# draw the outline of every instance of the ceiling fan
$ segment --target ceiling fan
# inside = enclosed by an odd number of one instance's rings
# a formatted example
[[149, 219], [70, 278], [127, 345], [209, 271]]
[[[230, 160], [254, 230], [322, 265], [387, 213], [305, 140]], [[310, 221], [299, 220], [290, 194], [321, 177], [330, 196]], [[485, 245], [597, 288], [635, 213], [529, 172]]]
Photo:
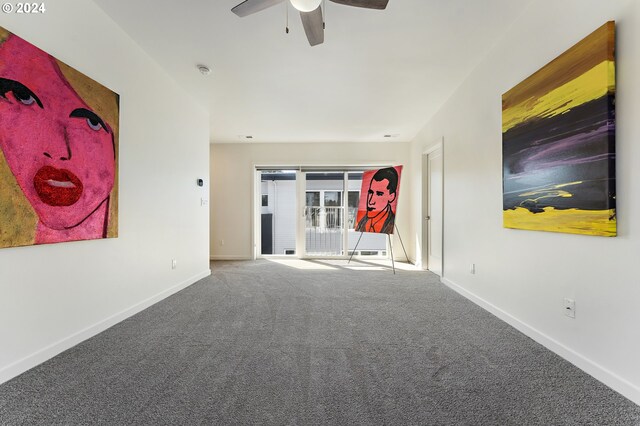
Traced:
[[[240, 17], [244, 17], [281, 3], [285, 1], [290, 1], [294, 8], [300, 12], [301, 19], [309, 42], [311, 46], [315, 46], [324, 42], [324, 22], [321, 4], [323, 0], [246, 0], [231, 9], [233, 13]], [[389, 0], [329, 0], [335, 3], [357, 7], [382, 10], [386, 8]]]

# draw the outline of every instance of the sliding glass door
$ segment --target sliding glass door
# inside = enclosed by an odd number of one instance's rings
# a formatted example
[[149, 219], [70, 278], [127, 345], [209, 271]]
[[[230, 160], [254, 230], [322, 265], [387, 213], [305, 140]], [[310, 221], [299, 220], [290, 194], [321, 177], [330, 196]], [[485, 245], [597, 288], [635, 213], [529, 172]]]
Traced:
[[306, 168], [261, 168], [256, 170], [256, 230], [255, 234], [257, 256], [292, 256], [310, 258], [324, 258], [329, 257], [346, 258], [352, 255], [365, 258], [378, 257], [387, 257], [387, 234], [360, 233], [355, 231], [356, 220], [362, 182], [362, 171], [357, 170]]

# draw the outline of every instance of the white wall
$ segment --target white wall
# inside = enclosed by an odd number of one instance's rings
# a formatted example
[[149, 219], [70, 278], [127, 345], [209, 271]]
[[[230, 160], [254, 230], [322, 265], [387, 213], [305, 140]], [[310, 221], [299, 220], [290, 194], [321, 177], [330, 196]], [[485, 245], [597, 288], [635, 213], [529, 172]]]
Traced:
[[[183, 93], [173, 81], [113, 22], [91, 1], [57, 0], [46, 4], [48, 10], [42, 16], [3, 14], [1, 25], [120, 94], [120, 183], [119, 238], [7, 249], [0, 250], [0, 383], [117, 322], [169, 294], [209, 274], [208, 235], [208, 208], [200, 206], [200, 196], [208, 198], [208, 187], [198, 188], [195, 181], [199, 176], [208, 180], [208, 113]], [[178, 269], [171, 270], [171, 258], [178, 259]]]
[[[408, 237], [411, 190], [408, 178], [405, 182], [404, 177], [412, 168], [408, 166], [410, 143], [300, 143], [264, 144], [253, 143], [249, 144], [211, 144], [211, 156], [211, 257], [217, 259], [248, 259], [253, 256], [252, 239], [253, 213], [252, 197], [255, 165], [293, 166], [306, 165], [320, 165], [324, 166], [337, 165], [405, 165], [401, 179], [400, 197], [396, 224]], [[399, 247], [399, 240], [394, 235], [394, 247]], [[398, 259], [402, 259], [402, 252], [395, 253]], [[220, 246], [220, 240], [224, 240], [225, 244]]]
[[[445, 206], [444, 276], [446, 282], [553, 350], [636, 402], [640, 404], [640, 281], [636, 268], [640, 251], [640, 145], [640, 49], [640, 2], [633, 0], [535, 0], [418, 136], [412, 146], [412, 185], [421, 188], [420, 169], [421, 154], [428, 143], [444, 136]], [[501, 95], [610, 19], [617, 20], [617, 176], [618, 238], [608, 238], [503, 229], [502, 221]], [[412, 235], [421, 235], [420, 203], [414, 203], [412, 209]], [[576, 319], [571, 319], [563, 315], [563, 297], [576, 300]], [[469, 263], [476, 263], [476, 276], [469, 273]]]

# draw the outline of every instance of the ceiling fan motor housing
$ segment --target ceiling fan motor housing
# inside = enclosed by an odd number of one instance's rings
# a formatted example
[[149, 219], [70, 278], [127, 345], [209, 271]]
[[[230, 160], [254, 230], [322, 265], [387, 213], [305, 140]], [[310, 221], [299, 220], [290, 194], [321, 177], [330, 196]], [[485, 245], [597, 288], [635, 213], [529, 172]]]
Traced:
[[[300, 15], [305, 32], [310, 45], [315, 46], [324, 43], [324, 37], [325, 23], [323, 9], [321, 6], [323, 0], [245, 0], [231, 9], [233, 13], [240, 17], [244, 17], [282, 3], [286, 1], [290, 1], [294, 8], [300, 11]], [[371, 9], [384, 10], [387, 6], [389, 0], [330, 0], [331, 2], [343, 5]], [[289, 33], [289, 28], [287, 23], [286, 32]]]

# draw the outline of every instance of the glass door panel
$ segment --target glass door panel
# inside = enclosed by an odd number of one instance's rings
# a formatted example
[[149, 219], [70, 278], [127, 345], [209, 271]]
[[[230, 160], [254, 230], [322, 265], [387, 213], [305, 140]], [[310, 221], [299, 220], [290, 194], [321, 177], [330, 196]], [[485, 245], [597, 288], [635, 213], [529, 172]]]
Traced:
[[259, 255], [295, 255], [296, 241], [296, 170], [261, 170], [260, 175], [260, 247]]
[[305, 179], [306, 183], [305, 224], [305, 250], [307, 256], [344, 256], [344, 211], [343, 196], [345, 180], [345, 174], [341, 172], [323, 172], [307, 172]]

